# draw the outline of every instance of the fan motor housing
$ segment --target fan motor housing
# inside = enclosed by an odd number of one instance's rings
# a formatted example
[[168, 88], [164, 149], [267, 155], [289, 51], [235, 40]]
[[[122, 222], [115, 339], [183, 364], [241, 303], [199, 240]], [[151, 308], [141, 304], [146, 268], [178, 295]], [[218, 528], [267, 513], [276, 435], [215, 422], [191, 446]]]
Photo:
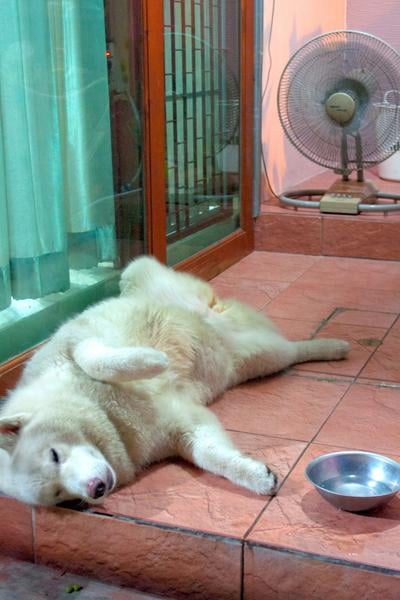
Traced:
[[326, 111], [329, 117], [341, 125], [348, 124], [353, 119], [356, 109], [356, 102], [350, 94], [341, 91], [333, 93], [329, 96], [325, 104]]

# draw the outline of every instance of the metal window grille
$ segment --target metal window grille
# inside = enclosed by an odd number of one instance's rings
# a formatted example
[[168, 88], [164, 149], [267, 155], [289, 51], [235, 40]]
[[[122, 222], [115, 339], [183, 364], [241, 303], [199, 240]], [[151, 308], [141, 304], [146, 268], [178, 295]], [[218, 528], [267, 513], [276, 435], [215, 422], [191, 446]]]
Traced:
[[232, 15], [238, 3], [227, 0], [164, 0], [166, 148], [167, 205], [167, 232], [170, 242], [231, 215], [233, 211], [233, 197], [238, 195], [238, 182], [233, 185], [231, 175], [220, 166], [221, 153], [229, 144], [238, 144], [239, 130], [239, 64], [238, 39], [227, 47], [227, 35], [231, 38], [229, 29]]

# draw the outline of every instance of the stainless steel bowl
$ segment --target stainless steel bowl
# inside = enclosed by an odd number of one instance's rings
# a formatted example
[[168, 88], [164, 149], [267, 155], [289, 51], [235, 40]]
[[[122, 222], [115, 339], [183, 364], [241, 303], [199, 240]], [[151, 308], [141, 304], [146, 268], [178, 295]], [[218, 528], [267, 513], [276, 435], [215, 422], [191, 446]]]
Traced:
[[322, 455], [310, 462], [306, 469], [306, 474], [309, 480], [323, 497], [336, 507], [346, 511], [357, 512], [369, 510], [385, 504], [400, 490], [400, 464], [393, 460], [382, 455], [367, 452], [355, 451], [343, 451]]

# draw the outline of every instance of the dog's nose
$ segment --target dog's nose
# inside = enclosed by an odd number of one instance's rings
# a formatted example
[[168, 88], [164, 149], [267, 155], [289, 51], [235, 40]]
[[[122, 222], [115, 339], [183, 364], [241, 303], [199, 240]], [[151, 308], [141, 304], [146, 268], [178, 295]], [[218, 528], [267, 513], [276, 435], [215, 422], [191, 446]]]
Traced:
[[89, 482], [87, 486], [88, 494], [90, 498], [97, 499], [101, 497], [105, 494], [107, 488], [106, 483], [99, 478], [94, 478], [89, 481]]

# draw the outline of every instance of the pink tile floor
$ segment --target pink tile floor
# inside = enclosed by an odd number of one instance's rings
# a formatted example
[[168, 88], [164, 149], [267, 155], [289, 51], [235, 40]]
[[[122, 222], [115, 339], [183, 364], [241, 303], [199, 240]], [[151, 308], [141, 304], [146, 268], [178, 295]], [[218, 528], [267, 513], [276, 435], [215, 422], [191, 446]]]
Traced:
[[212, 407], [240, 447], [252, 455], [262, 458], [280, 474], [281, 487], [275, 499], [257, 496], [181, 461], [170, 461], [151, 467], [132, 485], [112, 495], [100, 508], [78, 511], [62, 508], [33, 511], [9, 499], [0, 498], [0, 546], [6, 554], [174, 598], [269, 600], [274, 599], [305, 600], [400, 599], [400, 495], [384, 508], [367, 514], [352, 514], [338, 511], [321, 498], [304, 477], [304, 468], [310, 459], [328, 451], [351, 448], [376, 451], [400, 459], [400, 262], [255, 252], [214, 279], [215, 289], [222, 295], [235, 296], [273, 317], [288, 337], [296, 339], [314, 336], [339, 336], [351, 341], [350, 357], [347, 361], [300, 365], [268, 379], [249, 382], [224, 394]]

